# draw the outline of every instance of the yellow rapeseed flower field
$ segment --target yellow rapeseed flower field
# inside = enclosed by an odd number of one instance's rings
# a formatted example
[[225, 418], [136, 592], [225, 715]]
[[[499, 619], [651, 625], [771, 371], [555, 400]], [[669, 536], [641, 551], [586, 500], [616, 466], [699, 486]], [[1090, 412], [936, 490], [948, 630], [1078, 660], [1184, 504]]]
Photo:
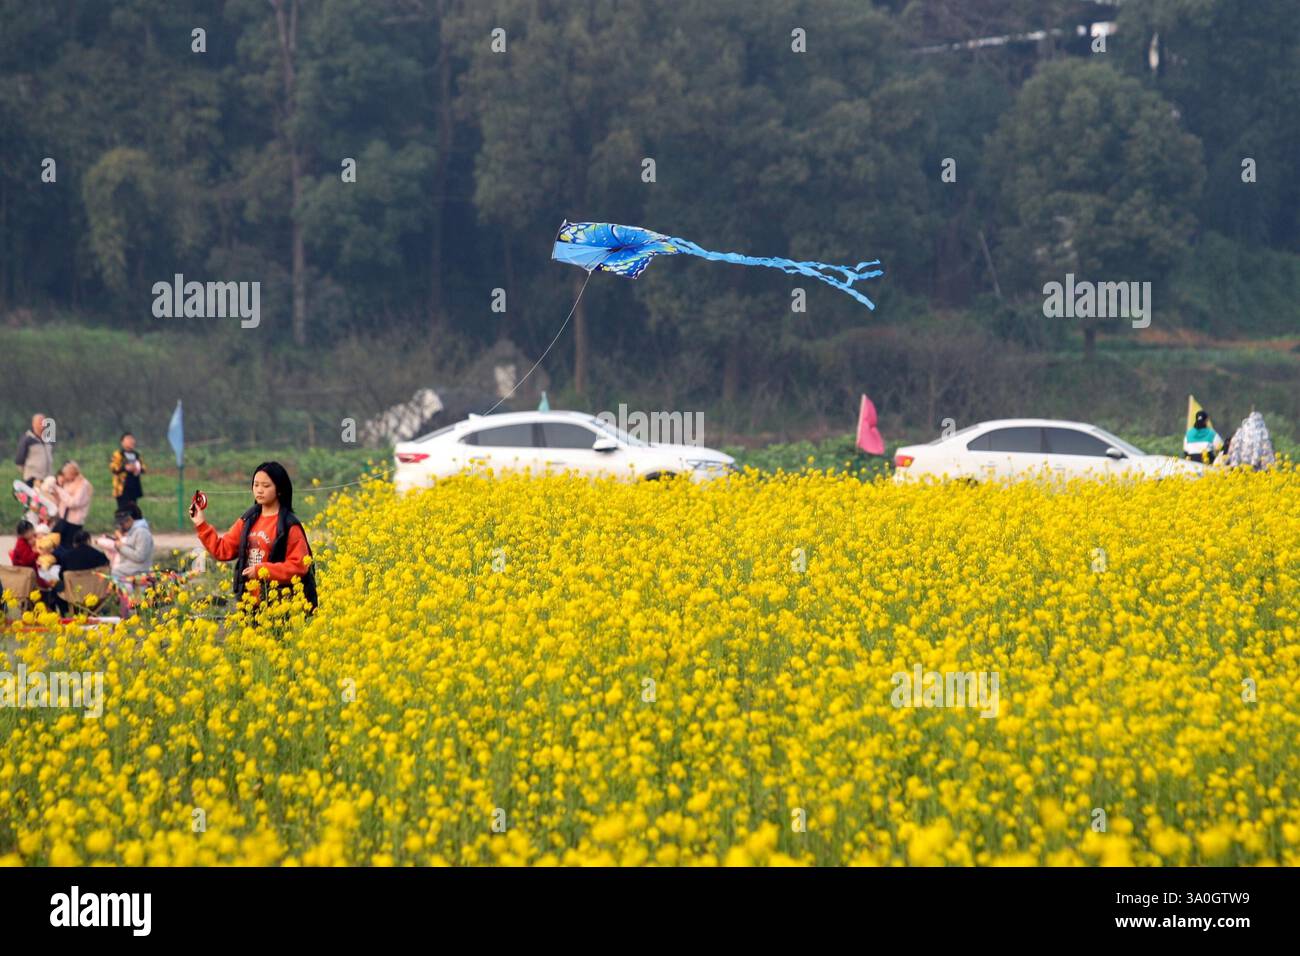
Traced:
[[[1300, 864], [1300, 474], [1290, 469], [1191, 481], [966, 487], [897, 485], [826, 472], [741, 476], [709, 484], [596, 482], [570, 477], [459, 478], [402, 498], [379, 480], [331, 502], [312, 529], [322, 606], [310, 619], [288, 602], [268, 607], [261, 623], [196, 619], [193, 604], [108, 629], [22, 627], [0, 645], [0, 670], [102, 672], [103, 716], [67, 709], [0, 708], [0, 861], [13, 864], [250, 865], [602, 864], [719, 865], [1075, 865]], [[996, 676], [996, 713], [915, 691], [899, 694], [900, 678], [929, 673]]]

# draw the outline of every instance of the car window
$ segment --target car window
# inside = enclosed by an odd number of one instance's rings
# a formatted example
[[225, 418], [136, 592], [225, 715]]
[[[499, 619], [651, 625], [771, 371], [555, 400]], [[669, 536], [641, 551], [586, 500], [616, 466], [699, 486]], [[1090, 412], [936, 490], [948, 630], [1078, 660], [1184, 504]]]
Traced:
[[525, 422], [482, 429], [468, 435], [463, 439], [464, 443], [488, 447], [507, 447], [528, 448], [535, 447], [532, 423]]
[[1091, 434], [1074, 429], [1057, 427], [1044, 428], [1047, 445], [1047, 451], [1052, 454], [1105, 457], [1108, 446], [1103, 440]]
[[1019, 426], [992, 430], [980, 438], [986, 441], [985, 447], [971, 449], [994, 452], [1013, 453], [1039, 453], [1043, 452], [1042, 429], [1035, 426]]
[[565, 449], [591, 449], [598, 436], [595, 432], [580, 425], [569, 423], [548, 421], [542, 423], [543, 446], [548, 448]]

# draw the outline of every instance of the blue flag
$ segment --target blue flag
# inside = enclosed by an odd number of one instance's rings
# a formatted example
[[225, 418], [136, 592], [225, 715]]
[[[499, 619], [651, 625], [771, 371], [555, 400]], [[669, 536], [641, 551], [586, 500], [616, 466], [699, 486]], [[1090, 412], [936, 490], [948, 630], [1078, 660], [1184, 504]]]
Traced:
[[168, 440], [175, 453], [177, 466], [181, 467], [183, 463], [184, 442], [182, 404], [179, 399], [170, 421], [167, 433]]

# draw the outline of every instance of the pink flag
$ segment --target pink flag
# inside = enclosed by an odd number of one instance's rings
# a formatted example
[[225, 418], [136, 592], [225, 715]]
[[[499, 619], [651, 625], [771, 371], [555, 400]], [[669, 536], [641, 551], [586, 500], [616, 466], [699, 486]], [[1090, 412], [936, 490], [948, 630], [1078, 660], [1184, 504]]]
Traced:
[[885, 449], [883, 438], [877, 427], [877, 413], [873, 404], [864, 393], [861, 399], [856, 446], [871, 455], [884, 455]]

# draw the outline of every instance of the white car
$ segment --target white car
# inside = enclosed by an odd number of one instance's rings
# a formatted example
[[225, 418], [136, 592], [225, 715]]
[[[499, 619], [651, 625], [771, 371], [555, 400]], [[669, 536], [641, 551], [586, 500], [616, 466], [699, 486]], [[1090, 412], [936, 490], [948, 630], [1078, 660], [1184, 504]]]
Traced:
[[400, 491], [429, 486], [436, 479], [468, 472], [530, 471], [534, 473], [573, 471], [588, 476], [615, 476], [632, 480], [687, 475], [696, 480], [708, 480], [736, 471], [733, 457], [701, 446], [647, 443], [592, 415], [570, 411], [531, 411], [471, 417], [395, 446], [395, 487]]
[[1008, 480], [1043, 477], [1072, 478], [1098, 478], [1120, 476], [1140, 478], [1197, 477], [1204, 473], [1204, 465], [1163, 455], [1151, 455], [1096, 426], [1080, 422], [1027, 418], [989, 421], [973, 425], [923, 445], [906, 446], [897, 450], [894, 461], [896, 482], [914, 480], [928, 476], [971, 481]]

